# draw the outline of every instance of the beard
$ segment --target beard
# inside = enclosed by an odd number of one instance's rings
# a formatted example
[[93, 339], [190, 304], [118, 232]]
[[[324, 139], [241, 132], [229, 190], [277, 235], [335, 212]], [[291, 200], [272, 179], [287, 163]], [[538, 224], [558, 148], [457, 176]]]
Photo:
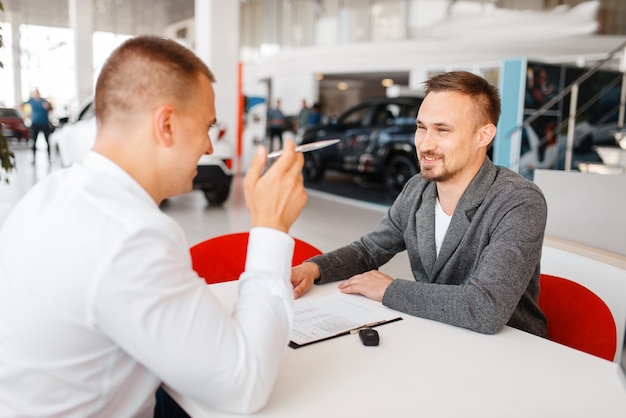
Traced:
[[440, 159], [441, 164], [437, 166], [430, 166], [422, 167], [420, 173], [421, 177], [428, 181], [440, 182], [444, 182], [453, 178], [456, 174], [456, 172], [453, 172], [447, 169], [443, 163], [444, 161], [443, 156], [439, 155], [424, 155], [427, 156], [433, 156]]
[[435, 167], [430, 167], [426, 169], [421, 169], [421, 177], [428, 181], [440, 182], [444, 182], [451, 179], [455, 174], [445, 169], [438, 173]]

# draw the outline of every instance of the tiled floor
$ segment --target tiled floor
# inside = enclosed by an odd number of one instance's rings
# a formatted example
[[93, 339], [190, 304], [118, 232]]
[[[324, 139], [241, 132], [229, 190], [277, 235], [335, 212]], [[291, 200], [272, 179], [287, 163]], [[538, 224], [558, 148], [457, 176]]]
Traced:
[[[309, 200], [300, 217], [290, 230], [291, 235], [309, 242], [323, 251], [328, 251], [352, 241], [371, 229], [387, 210], [386, 206], [364, 203], [309, 189]], [[249, 229], [249, 216], [246, 208], [241, 185], [242, 177], [237, 175], [232, 186], [231, 195], [223, 206], [208, 206], [202, 193], [197, 191], [171, 199], [163, 205], [162, 210], [178, 221], [186, 232], [189, 244], [191, 245], [213, 236], [231, 232], [243, 231]], [[37, 182], [59, 166], [55, 159], [49, 163], [45, 149], [38, 149], [34, 165], [31, 151], [23, 145], [12, 147], [16, 155], [18, 169], [10, 174], [9, 184], [0, 183], [0, 225], [2, 224], [17, 201]], [[380, 270], [395, 277], [411, 278], [410, 269], [405, 253], [397, 256]]]

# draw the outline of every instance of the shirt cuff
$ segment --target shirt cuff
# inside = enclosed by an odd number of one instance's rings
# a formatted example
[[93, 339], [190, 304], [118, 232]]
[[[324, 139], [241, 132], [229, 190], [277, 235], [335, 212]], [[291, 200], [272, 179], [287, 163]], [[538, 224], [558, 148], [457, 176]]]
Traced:
[[261, 227], [255, 227], [250, 230], [245, 268], [246, 273], [266, 275], [274, 279], [273, 281], [278, 281], [283, 283], [291, 289], [290, 280], [293, 254], [294, 252], [295, 243], [292, 237], [285, 233], [271, 228]]

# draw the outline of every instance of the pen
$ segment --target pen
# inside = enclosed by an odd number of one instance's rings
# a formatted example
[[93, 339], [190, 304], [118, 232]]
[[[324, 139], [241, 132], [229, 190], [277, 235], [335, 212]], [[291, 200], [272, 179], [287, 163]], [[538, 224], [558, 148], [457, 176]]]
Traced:
[[402, 318], [393, 318], [395, 319], [387, 320], [383, 320], [374, 322], [360, 326], [349, 331], [350, 334], [355, 334], [359, 332], [359, 330], [366, 328], [370, 328], [396, 321]]
[[[295, 148], [295, 152], [306, 152], [315, 150], [327, 147], [335, 144], [339, 142], [339, 139], [332, 139], [330, 140], [326, 140], [300, 145]], [[275, 158], [281, 155], [285, 150], [279, 150], [268, 154], [267, 157], [269, 159]]]

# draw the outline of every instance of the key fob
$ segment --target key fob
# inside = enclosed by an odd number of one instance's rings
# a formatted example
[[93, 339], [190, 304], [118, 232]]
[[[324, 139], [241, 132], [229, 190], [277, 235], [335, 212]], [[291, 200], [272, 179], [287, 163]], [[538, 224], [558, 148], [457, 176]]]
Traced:
[[359, 336], [364, 346], [377, 346], [379, 343], [379, 335], [377, 331], [371, 328], [363, 328], [359, 330]]

